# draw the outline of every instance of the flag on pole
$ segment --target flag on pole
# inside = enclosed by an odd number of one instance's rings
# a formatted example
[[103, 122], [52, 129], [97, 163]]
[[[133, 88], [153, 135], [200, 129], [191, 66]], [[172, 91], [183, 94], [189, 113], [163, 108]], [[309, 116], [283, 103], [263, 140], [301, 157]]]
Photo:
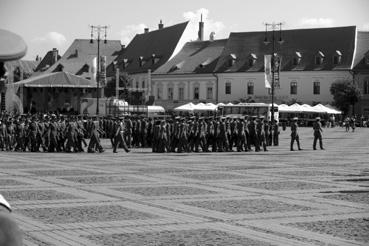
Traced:
[[271, 66], [271, 55], [265, 55], [264, 58], [265, 75], [265, 88], [271, 88], [272, 79]]
[[92, 61], [91, 71], [93, 79], [94, 80], [96, 81], [97, 77], [97, 57], [94, 57]]

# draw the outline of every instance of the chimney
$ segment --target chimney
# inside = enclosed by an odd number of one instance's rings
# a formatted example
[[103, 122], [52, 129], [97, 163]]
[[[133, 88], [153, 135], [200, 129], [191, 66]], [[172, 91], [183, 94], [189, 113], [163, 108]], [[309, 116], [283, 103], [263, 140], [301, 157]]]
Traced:
[[51, 65], [56, 63], [58, 60], [58, 49], [57, 48], [53, 48], [52, 53], [52, 64]]
[[125, 50], [126, 46], [127, 45], [121, 45], [121, 50]]
[[202, 13], [201, 15], [201, 21], [199, 23], [198, 39], [198, 41], [203, 41], [204, 37], [204, 22], [202, 20]]
[[149, 33], [149, 28], [144, 28], [144, 33], [146, 33], [144, 34]]
[[162, 20], [160, 20], [160, 23], [158, 25], [158, 29], [160, 30], [164, 28], [164, 23], [163, 25]]

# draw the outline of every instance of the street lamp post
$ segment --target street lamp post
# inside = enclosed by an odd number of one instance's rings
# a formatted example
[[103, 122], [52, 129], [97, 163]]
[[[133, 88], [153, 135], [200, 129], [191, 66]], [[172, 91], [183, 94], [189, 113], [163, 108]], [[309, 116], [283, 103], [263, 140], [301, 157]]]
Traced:
[[271, 64], [272, 79], [271, 92], [271, 98], [272, 104], [271, 111], [271, 123], [274, 124], [274, 103], [275, 83], [275, 79], [276, 61], [276, 57], [275, 48], [276, 50], [275, 43], [275, 30], [279, 29], [280, 36], [278, 40], [278, 42], [280, 45], [284, 42], [281, 35], [282, 27], [283, 23], [276, 23], [272, 22], [274, 23], [265, 23], [265, 33], [264, 44], [267, 45], [270, 43], [267, 36], [268, 29], [269, 27], [272, 31], [272, 45]]
[[104, 41], [105, 45], [107, 42], [106, 38], [107, 34], [106, 35], [107, 29], [109, 27], [98, 25], [99, 26], [90, 25], [91, 31], [91, 37], [90, 42], [92, 45], [93, 41], [93, 33], [96, 32], [97, 34], [97, 62], [96, 81], [97, 85], [96, 98], [96, 114], [98, 117], [99, 113], [99, 102], [100, 86], [99, 88], [100, 80], [100, 56], [100, 33], [104, 30], [105, 32], [104, 37]]

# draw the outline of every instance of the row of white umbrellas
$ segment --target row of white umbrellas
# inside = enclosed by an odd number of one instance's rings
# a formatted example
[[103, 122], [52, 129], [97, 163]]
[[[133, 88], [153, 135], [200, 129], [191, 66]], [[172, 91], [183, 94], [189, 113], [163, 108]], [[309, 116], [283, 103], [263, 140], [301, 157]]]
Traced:
[[328, 104], [326, 105], [318, 104], [314, 106], [311, 106], [307, 104], [303, 104], [301, 105], [296, 103], [294, 104], [289, 106], [285, 104], [278, 105], [278, 109], [280, 113], [318, 113], [337, 114], [342, 114], [342, 112], [336, 109], [332, 106]]
[[[342, 112], [336, 109], [332, 106], [328, 104], [326, 105], [318, 104], [314, 106], [311, 106], [307, 104], [303, 104], [301, 105], [296, 103], [294, 104], [289, 106], [285, 104], [281, 104], [281, 105], [274, 104], [274, 106], [278, 107], [279, 112], [284, 113], [317, 113], [338, 114], [342, 114]], [[185, 104], [174, 109], [174, 111], [183, 111], [187, 112], [200, 111], [216, 111], [219, 105], [220, 106], [231, 106], [236, 105], [238, 104], [227, 103], [229, 104], [220, 103], [216, 104], [210, 103], [201, 103], [195, 104], [191, 102], [186, 104]]]

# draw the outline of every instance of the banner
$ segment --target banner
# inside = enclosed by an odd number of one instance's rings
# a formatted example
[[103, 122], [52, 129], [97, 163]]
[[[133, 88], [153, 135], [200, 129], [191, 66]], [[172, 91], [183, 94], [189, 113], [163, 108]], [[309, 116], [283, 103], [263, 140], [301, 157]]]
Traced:
[[272, 79], [271, 66], [271, 55], [265, 55], [264, 58], [265, 75], [265, 88], [271, 88]]
[[97, 81], [96, 80], [97, 72], [97, 59], [95, 56], [92, 61], [91, 72], [93, 80]]

